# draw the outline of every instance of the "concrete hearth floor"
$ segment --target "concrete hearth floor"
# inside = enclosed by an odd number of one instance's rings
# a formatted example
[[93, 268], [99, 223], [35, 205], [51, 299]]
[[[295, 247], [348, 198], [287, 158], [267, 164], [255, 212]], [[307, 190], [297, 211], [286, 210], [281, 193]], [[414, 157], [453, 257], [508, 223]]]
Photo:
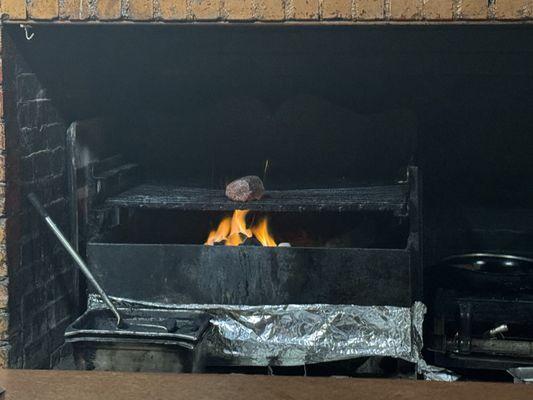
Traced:
[[485, 400], [533, 400], [533, 385], [524, 385], [505, 383], [491, 383], [459, 382], [451, 383], [380, 379], [289, 377], [246, 375], [175, 374], [61, 371], [55, 370], [0, 370], [0, 386], [6, 389], [8, 400], [80, 400], [107, 399], [122, 400], [141, 399], [178, 400], [185, 399], [206, 400], [229, 399], [233, 400], [322, 399], [344, 400], [357, 398], [366, 400], [385, 399], [394, 399], [469, 400], [481, 398]]

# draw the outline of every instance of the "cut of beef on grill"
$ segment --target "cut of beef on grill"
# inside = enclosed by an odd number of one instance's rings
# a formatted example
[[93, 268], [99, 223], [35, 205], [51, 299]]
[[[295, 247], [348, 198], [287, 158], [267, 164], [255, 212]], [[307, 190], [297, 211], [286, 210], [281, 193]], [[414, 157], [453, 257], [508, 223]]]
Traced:
[[226, 190], [225, 195], [231, 200], [241, 202], [245, 202], [253, 200], [257, 200], [261, 199], [264, 193], [264, 188], [262, 180], [258, 177], [253, 175], [249, 175], [235, 180], [231, 182], [226, 186]]

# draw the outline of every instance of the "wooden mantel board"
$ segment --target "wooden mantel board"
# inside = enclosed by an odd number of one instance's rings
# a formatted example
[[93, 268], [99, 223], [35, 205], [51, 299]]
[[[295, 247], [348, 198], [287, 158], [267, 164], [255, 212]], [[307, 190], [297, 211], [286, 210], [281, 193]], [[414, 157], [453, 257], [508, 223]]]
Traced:
[[95, 372], [27, 370], [0, 370], [0, 386], [5, 387], [8, 400], [92, 400], [97, 399], [130, 400], [134, 399], [183, 400], [210, 400], [227, 399], [236, 400], [327, 399], [342, 400], [363, 399], [367, 400], [384, 399], [394, 399], [469, 400], [482, 398], [486, 400], [533, 400], [533, 385], [525, 385], [505, 383], [484, 383], [462, 382], [451, 383], [380, 379], [287, 377], [247, 375], [220, 375]]

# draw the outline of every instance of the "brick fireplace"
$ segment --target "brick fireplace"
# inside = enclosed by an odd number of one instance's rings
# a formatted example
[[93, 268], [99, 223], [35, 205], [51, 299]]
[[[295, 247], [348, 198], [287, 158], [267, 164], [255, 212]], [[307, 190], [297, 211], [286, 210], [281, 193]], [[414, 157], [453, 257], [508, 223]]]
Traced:
[[283, 22], [296, 21], [305, 22], [328, 21], [338, 21], [348, 23], [371, 21], [377, 22], [394, 21], [454, 21], [469, 20], [488, 21], [529, 20], [533, 15], [533, 7], [530, 1], [524, 0], [505, 1], [501, 0], [448, 0], [444, 1], [434, 0], [242, 0], [124, 0], [120, 1], [106, 0], [91, 1], [63, 0], [5, 0], [2, 5], [2, 14], [11, 21], [140, 21], [190, 21]]
[[[142, 129], [155, 127], [168, 136], [180, 120], [142, 119], [139, 127], [130, 119], [145, 112], [177, 114], [182, 110], [190, 117], [183, 129], [192, 138], [205, 106], [213, 114], [218, 108], [202, 100], [214, 96], [225, 109], [246, 110], [254, 117], [269, 119], [264, 109], [275, 109], [286, 86], [295, 93], [329, 98], [324, 104], [307, 97], [286, 106], [291, 110], [329, 107], [335, 113], [338, 105], [374, 114], [383, 109], [402, 109], [392, 120], [415, 136], [416, 146], [424, 152], [417, 158], [430, 188], [438, 188], [449, 176], [458, 177], [472, 170], [473, 181], [453, 188], [465, 198], [501, 200], [499, 192], [483, 189], [488, 181], [477, 181], [488, 169], [512, 190], [517, 182], [530, 178], [531, 161], [518, 151], [515, 155], [516, 166], [503, 171], [485, 160], [498, 152], [500, 131], [517, 128], [517, 134], [510, 139], [512, 149], [532, 145], [524, 133], [533, 124], [528, 107], [533, 51], [531, 47], [533, 11], [533, 1], [472, 0], [136, 0], [3, 0], [1, 33], [0, 156], [0, 243], [0, 366], [14, 368], [52, 368], [61, 357], [64, 330], [84, 309], [84, 287], [63, 251], [29, 207], [24, 196], [35, 191], [57, 223], [69, 233], [69, 197], [67, 181], [66, 132], [71, 122], [116, 113], [125, 128], [116, 137], [139, 145], [126, 154], [157, 170], [160, 161], [138, 149], [158, 150], [164, 159], [165, 142], [143, 137]], [[467, 152], [477, 148], [477, 142], [464, 133], [456, 143], [446, 142], [447, 130], [489, 132], [485, 150], [472, 153], [474, 167], [458, 156], [445, 157], [455, 148]], [[425, 261], [430, 264], [457, 247], [452, 237], [448, 249], [439, 247], [442, 236], [435, 227], [423, 240], [428, 243]], [[442, 215], [433, 210], [441, 206], [439, 192], [429, 190], [427, 223], [442, 226]], [[249, 87], [260, 92], [262, 106], [247, 100], [224, 99], [225, 94], [233, 90], [243, 96]], [[512, 98], [513, 107], [502, 106], [509, 117], [495, 118], [499, 96]], [[507, 197], [508, 208], [532, 204]], [[338, 127], [351, 117], [351, 113], [338, 112]], [[172, 103], [177, 90], [185, 91], [179, 102]], [[471, 122], [462, 116], [463, 112], [472, 112]], [[372, 129], [389, 129], [378, 123]], [[188, 60], [175, 55], [182, 50]], [[356, 54], [363, 54], [366, 58], [359, 62]], [[166, 54], [167, 43], [174, 52]], [[511, 121], [521, 121], [518, 129]]]

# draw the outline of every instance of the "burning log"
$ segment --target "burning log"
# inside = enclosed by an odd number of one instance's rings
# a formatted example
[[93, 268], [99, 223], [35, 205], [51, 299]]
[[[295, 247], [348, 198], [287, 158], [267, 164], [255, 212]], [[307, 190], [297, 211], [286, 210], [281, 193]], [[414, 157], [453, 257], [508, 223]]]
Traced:
[[225, 195], [231, 200], [241, 202], [245, 202], [253, 200], [257, 200], [261, 199], [264, 193], [264, 186], [262, 180], [258, 176], [250, 175], [251, 176], [246, 176], [233, 181], [226, 186], [226, 190]]
[[215, 246], [218, 245], [232, 246], [247, 245], [257, 245], [271, 247], [277, 246], [276, 242], [269, 231], [267, 217], [263, 218], [256, 224], [249, 228], [247, 227], [246, 216], [250, 210], [235, 210], [232, 216], [225, 216], [221, 221], [216, 229], [211, 230], [205, 243], [205, 245]]
[[254, 237], [250, 238], [246, 238], [242, 244], [244, 246], [262, 246], [262, 244]]

